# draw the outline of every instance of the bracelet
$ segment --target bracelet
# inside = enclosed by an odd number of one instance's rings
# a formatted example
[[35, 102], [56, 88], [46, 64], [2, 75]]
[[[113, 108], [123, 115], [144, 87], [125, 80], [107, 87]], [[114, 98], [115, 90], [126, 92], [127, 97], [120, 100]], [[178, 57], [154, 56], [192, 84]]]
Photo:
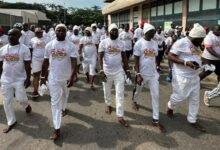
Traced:
[[46, 78], [41, 76], [40, 79], [44, 79]]
[[187, 62], [188, 61], [184, 60], [184, 66], [187, 66]]

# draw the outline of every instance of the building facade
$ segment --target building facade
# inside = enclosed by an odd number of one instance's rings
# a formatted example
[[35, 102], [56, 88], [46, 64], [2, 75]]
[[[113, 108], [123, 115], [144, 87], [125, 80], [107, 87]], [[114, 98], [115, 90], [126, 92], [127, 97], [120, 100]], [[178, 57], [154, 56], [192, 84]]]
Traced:
[[184, 29], [191, 26], [196, 22], [208, 27], [212, 27], [213, 25], [220, 24], [220, 0], [115, 0], [108, 4], [103, 8], [102, 12], [106, 17], [106, 24], [115, 23], [118, 25], [125, 24], [130, 24], [130, 27], [134, 27], [142, 22], [148, 22], [156, 26], [156, 27], [161, 25], [167, 28], [167, 26], [170, 22], [174, 22], [176, 25], [183, 26]]

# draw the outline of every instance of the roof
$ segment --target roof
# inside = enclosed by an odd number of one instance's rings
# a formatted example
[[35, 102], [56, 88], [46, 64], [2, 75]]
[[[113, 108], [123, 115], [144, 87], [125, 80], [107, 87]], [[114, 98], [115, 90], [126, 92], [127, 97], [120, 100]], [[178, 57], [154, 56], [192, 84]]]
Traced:
[[102, 10], [102, 13], [105, 14], [109, 14], [116, 11], [132, 6], [143, 2], [149, 1], [151, 0], [115, 0], [115, 1], [111, 3], [106, 5]]
[[47, 21], [51, 20], [47, 18], [45, 13], [42, 12], [37, 10], [33, 10], [17, 9], [4, 9], [0, 8], [0, 13], [9, 14], [9, 15], [18, 16], [24, 17], [27, 16], [31, 17], [32, 20], [49, 20]]

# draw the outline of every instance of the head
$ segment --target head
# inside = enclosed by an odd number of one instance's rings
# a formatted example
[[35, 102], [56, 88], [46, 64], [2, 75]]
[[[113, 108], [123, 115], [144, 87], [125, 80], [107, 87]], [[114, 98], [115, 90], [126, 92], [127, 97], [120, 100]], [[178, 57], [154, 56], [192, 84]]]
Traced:
[[172, 23], [170, 25], [172, 29], [175, 29], [175, 25], [176, 24]]
[[109, 33], [110, 39], [115, 40], [118, 38], [118, 28], [116, 24], [111, 24], [108, 29]]
[[181, 30], [177, 30], [177, 36], [181, 36], [181, 32], [182, 34]]
[[173, 43], [176, 42], [177, 38], [178, 37], [174, 34], [171, 36]]
[[161, 34], [162, 29], [159, 27], [157, 29], [157, 33], [160, 34]]
[[20, 23], [15, 23], [13, 26], [13, 28], [17, 29], [21, 31], [23, 27], [24, 26]]
[[35, 36], [38, 38], [42, 38], [43, 36], [43, 31], [40, 27], [36, 27], [38, 28], [35, 28]]
[[142, 30], [144, 28], [144, 24], [142, 24], [140, 26]]
[[35, 32], [35, 25], [31, 25], [30, 28], [31, 31], [34, 32]]
[[129, 30], [129, 24], [126, 24], [124, 29], [127, 33]]
[[29, 27], [27, 23], [23, 23], [23, 29], [24, 31], [28, 31], [29, 29]]
[[125, 29], [125, 25], [123, 24], [121, 24], [120, 27], [121, 29]]
[[4, 33], [4, 31], [2, 27], [0, 25], [0, 35], [1, 37]]
[[79, 33], [79, 27], [75, 25], [73, 28], [73, 31], [74, 35], [78, 35]]
[[98, 28], [101, 29], [102, 29], [103, 26], [102, 23], [98, 23]]
[[85, 30], [85, 36], [89, 36], [88, 37], [92, 36], [92, 28], [91, 27], [87, 27]]
[[216, 25], [215, 27], [214, 25], [213, 32], [216, 36], [220, 36], [220, 25]]
[[72, 25], [69, 25], [68, 28], [69, 31], [72, 31], [73, 27]]
[[203, 41], [203, 40], [206, 35], [206, 31], [204, 29], [200, 24], [196, 23], [192, 29], [189, 34], [189, 38], [194, 45], [196, 46], [200, 46]]
[[56, 36], [58, 41], [64, 41], [66, 37], [67, 28], [66, 27], [64, 24], [58, 24], [55, 29]]
[[143, 31], [144, 29], [145, 40], [149, 41], [154, 37], [155, 33], [155, 27], [153, 25], [146, 23], [145, 22], [144, 27]]
[[17, 45], [19, 43], [19, 39], [21, 35], [21, 31], [15, 28], [14, 28], [8, 31], [8, 38], [10, 45]]
[[91, 27], [93, 32], [96, 32], [97, 28], [97, 25], [96, 24], [92, 24]]

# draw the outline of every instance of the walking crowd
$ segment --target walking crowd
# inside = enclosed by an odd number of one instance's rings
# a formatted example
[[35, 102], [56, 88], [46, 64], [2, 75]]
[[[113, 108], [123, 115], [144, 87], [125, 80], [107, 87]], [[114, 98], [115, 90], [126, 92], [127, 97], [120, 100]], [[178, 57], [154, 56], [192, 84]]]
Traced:
[[152, 125], [156, 127], [162, 132], [166, 132], [166, 129], [159, 120], [159, 81], [160, 73], [163, 72], [160, 65], [167, 57], [169, 66], [169, 72], [166, 78], [167, 81], [172, 82], [172, 93], [167, 104], [167, 117], [173, 117], [175, 107], [185, 100], [189, 101], [187, 120], [192, 127], [203, 132], [206, 132], [205, 128], [197, 122], [197, 118], [199, 109], [200, 95], [200, 81], [215, 71], [218, 81], [217, 87], [210, 91], [205, 91], [204, 96], [204, 104], [209, 106], [212, 99], [220, 96], [220, 26], [216, 25], [211, 31], [197, 23], [190, 29], [186, 28], [185, 32], [182, 32], [183, 28], [172, 23], [169, 31], [164, 31], [161, 26], [157, 28], [148, 23], [142, 23], [132, 32], [128, 24], [122, 25], [119, 29], [116, 24], [112, 24], [107, 27], [103, 27], [101, 23], [95, 23], [90, 26], [84, 28], [76, 25], [71, 25], [57, 24], [52, 27], [45, 26], [30, 29], [27, 23], [22, 24], [17, 23], [9, 30], [7, 36], [4, 32], [2, 27], [0, 27], [0, 62], [1, 90], [3, 97], [3, 103], [8, 126], [3, 132], [8, 133], [17, 123], [12, 103], [13, 97], [24, 106], [25, 110], [28, 114], [32, 112], [32, 108], [28, 102], [26, 90], [31, 84], [31, 76], [33, 76], [33, 90], [32, 97], [34, 101], [41, 95], [42, 87], [48, 87], [51, 99], [51, 104], [52, 118], [54, 130], [50, 138], [54, 140], [59, 139], [62, 119], [68, 112], [67, 106], [69, 95], [69, 88], [73, 86], [78, 80], [78, 76], [81, 66], [84, 74], [86, 75], [86, 81], [90, 86], [91, 90], [95, 91], [94, 81], [98, 74], [103, 84], [104, 100], [106, 107], [105, 112], [110, 115], [113, 109], [111, 92], [113, 83], [115, 87], [116, 115], [119, 123], [125, 127], [129, 127], [128, 123], [124, 118], [124, 98], [125, 84], [132, 84], [132, 59], [134, 59], [134, 69], [135, 75], [133, 95], [132, 94], [133, 109], [138, 111], [139, 107], [138, 103], [142, 89], [145, 85], [149, 86], [152, 104]]

